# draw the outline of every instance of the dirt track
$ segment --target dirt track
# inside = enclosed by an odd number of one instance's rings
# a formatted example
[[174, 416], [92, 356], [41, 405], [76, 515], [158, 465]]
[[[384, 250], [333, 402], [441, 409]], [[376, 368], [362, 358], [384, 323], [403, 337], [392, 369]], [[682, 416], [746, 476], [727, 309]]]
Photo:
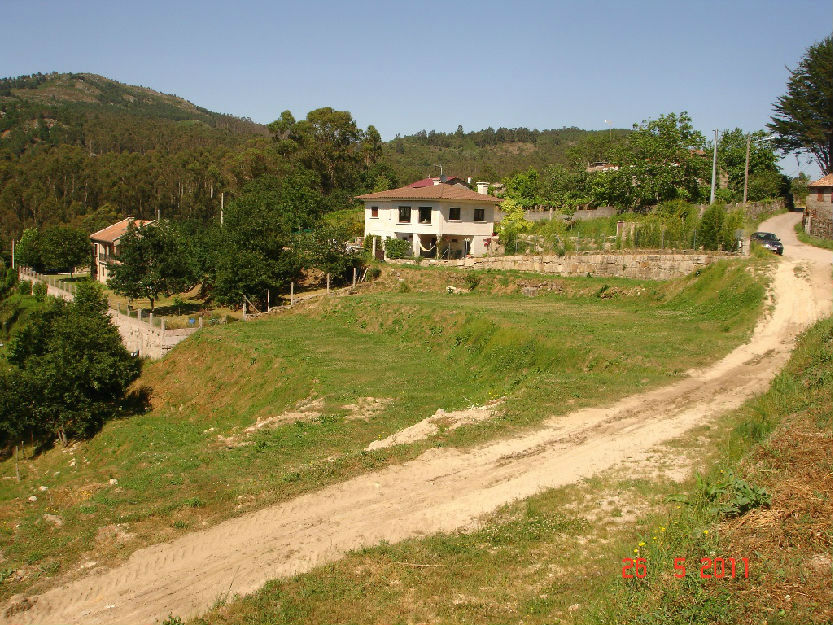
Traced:
[[[256, 591], [267, 579], [291, 575], [338, 558], [349, 549], [469, 526], [477, 517], [510, 501], [573, 482], [621, 462], [640, 462], [649, 448], [737, 406], [752, 395], [764, 391], [789, 356], [796, 334], [815, 320], [831, 313], [831, 252], [800, 245], [791, 230], [798, 214], [785, 214], [764, 223], [760, 229], [777, 232], [787, 248], [774, 278], [775, 310], [757, 326], [753, 338], [719, 362], [672, 385], [621, 400], [611, 407], [583, 410], [544, 422], [539, 429], [515, 438], [500, 440], [469, 450], [434, 449], [405, 464], [370, 473], [164, 544], [136, 551], [125, 564], [96, 576], [88, 577], [31, 598], [35, 605], [0, 622], [29, 623], [149, 623], [162, 620], [170, 613], [184, 617], [201, 613], [223, 595]], [[798, 265], [806, 265], [807, 271], [794, 271]]]

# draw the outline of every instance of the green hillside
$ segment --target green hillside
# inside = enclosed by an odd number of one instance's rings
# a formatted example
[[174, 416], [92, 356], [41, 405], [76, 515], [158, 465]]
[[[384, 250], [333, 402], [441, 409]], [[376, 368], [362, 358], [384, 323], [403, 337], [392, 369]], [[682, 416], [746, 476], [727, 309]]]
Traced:
[[[176, 347], [164, 360], [149, 365], [137, 385], [150, 395], [151, 411], [109, 422], [95, 438], [32, 456], [28, 445], [19, 483], [12, 479], [0, 480], [0, 539], [5, 569], [19, 571], [0, 586], [0, 596], [48, 587], [85, 557], [103, 564], [116, 562], [143, 545], [173, 538], [184, 530], [201, 527], [373, 469], [412, 458], [433, 445], [467, 446], [535, 424], [546, 417], [668, 382], [692, 366], [700, 366], [725, 353], [748, 336], [762, 303], [763, 290], [752, 263], [713, 265], [700, 274], [662, 284], [623, 280], [545, 278], [539, 275], [402, 267], [388, 269], [357, 296], [321, 301], [257, 321], [207, 328]], [[413, 443], [365, 453], [365, 446], [443, 410], [479, 405], [497, 397], [507, 397], [501, 416]], [[445, 289], [449, 283], [465, 290], [472, 274], [481, 278], [473, 292], [450, 296]], [[532, 299], [518, 293], [529, 282], [551, 285]], [[0, 461], [2, 476], [15, 476], [14, 459]], [[44, 513], [61, 517], [60, 528], [45, 524]], [[127, 537], [111, 541], [95, 539], [118, 530]], [[650, 332], [633, 332], [634, 327], [650, 327]]]
[[574, 127], [544, 130], [521, 128], [490, 128], [465, 133], [460, 127], [454, 134], [423, 130], [412, 135], [398, 136], [384, 145], [384, 156], [402, 182], [440, 174], [439, 164], [443, 165], [443, 173], [463, 177], [471, 176], [476, 180], [496, 181], [513, 173], [533, 167], [540, 169], [552, 164], [573, 165], [583, 170], [587, 163], [608, 160], [611, 156], [611, 148], [630, 131], [618, 130], [587, 131]]

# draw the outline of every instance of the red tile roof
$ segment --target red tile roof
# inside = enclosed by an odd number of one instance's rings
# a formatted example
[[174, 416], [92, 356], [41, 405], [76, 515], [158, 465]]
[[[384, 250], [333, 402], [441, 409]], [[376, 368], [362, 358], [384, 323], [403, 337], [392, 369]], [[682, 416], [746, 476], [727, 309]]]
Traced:
[[809, 184], [808, 186], [813, 187], [833, 187], [833, 174], [828, 174], [820, 179]]
[[414, 188], [410, 185], [390, 190], [356, 196], [360, 200], [446, 200], [480, 202], [490, 204], [499, 204], [503, 199], [475, 192], [462, 185], [441, 184]]
[[127, 230], [130, 223], [133, 223], [137, 228], [152, 222], [149, 220], [138, 220], [132, 217], [127, 218], [94, 233], [90, 235], [90, 239], [96, 241], [110, 243], [117, 241]]

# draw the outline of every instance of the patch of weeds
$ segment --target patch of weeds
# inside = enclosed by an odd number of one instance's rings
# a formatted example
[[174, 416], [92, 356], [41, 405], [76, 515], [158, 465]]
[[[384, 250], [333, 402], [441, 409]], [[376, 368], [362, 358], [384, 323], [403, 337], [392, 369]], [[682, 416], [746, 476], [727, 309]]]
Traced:
[[183, 501], [183, 505], [187, 507], [194, 508], [204, 507], [206, 504], [201, 498], [197, 497], [193, 497], [187, 499]]
[[188, 524], [186, 521], [180, 520], [175, 520], [172, 524], [173, 527], [177, 529], [184, 529], [188, 528]]
[[753, 508], [770, 506], [771, 498], [770, 494], [764, 489], [751, 484], [737, 476], [730, 470], [723, 479], [715, 482], [710, 481], [699, 474], [697, 476], [697, 489], [707, 504], [709, 513], [729, 517], [741, 516]]
[[481, 282], [481, 277], [477, 274], [473, 272], [465, 274], [464, 281], [469, 290], [470, 291], [474, 291]]

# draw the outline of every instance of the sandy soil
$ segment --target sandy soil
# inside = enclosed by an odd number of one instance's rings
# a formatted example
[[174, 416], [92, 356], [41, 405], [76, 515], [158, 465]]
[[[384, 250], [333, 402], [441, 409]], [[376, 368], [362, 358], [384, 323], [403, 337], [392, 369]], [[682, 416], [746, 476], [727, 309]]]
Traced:
[[614, 466], [627, 467], [649, 462], [650, 448], [721, 415], [766, 388], [788, 358], [797, 334], [816, 319], [831, 312], [831, 252], [800, 245], [791, 230], [799, 215], [785, 213], [761, 225], [761, 230], [778, 232], [787, 249], [774, 275], [774, 311], [759, 323], [751, 340], [711, 367], [694, 372], [671, 386], [625, 398], [610, 406], [583, 410], [550, 420], [522, 436], [500, 440], [471, 449], [433, 449], [410, 462], [365, 475], [183, 537], [175, 541], [136, 551], [124, 565], [51, 590], [39, 596], [11, 600], [0, 622], [29, 623], [149, 623], [162, 621], [170, 613], [187, 618], [206, 610], [219, 598], [253, 592], [269, 579], [292, 575], [340, 557], [348, 550], [379, 543], [472, 526], [480, 516], [508, 502], [531, 495], [543, 489], [562, 486]]

